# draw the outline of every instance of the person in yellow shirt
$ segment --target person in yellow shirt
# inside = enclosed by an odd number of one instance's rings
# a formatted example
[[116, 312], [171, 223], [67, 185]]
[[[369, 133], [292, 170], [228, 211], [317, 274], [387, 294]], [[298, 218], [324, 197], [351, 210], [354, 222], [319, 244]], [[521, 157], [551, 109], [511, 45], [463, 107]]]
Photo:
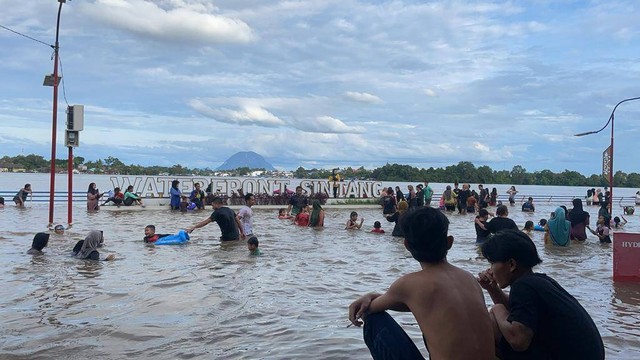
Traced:
[[329, 183], [332, 183], [333, 191], [333, 197], [336, 198], [338, 197], [338, 192], [340, 184], [341, 179], [340, 175], [335, 171], [339, 170], [337, 168], [332, 170], [332, 174], [329, 178]]

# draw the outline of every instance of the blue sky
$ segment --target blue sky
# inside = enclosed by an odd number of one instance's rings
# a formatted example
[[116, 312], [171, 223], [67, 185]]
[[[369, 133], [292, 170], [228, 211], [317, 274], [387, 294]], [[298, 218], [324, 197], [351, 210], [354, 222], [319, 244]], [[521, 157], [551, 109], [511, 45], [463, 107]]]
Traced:
[[[126, 163], [216, 168], [236, 151], [256, 151], [280, 169], [344, 166], [375, 168], [391, 161], [421, 167], [440, 167], [467, 161], [503, 170], [520, 164], [529, 171], [571, 169], [588, 175], [602, 171], [602, 153], [609, 143], [609, 132], [578, 138], [571, 135], [603, 127], [614, 105], [622, 99], [640, 96], [640, 1], [430, 1], [100, 0], [72, 0], [62, 6], [60, 42], [64, 86], [59, 91], [58, 158], [67, 157], [63, 142], [66, 103], [85, 105], [85, 127], [76, 154], [92, 160], [114, 155]], [[52, 49], [0, 28], [0, 155], [37, 154], [50, 157], [52, 88], [42, 86], [43, 76], [53, 71]], [[8, 1], [0, 0], [0, 24], [50, 44], [54, 42], [57, 0]], [[637, 139], [640, 135], [640, 101], [623, 104], [616, 112], [615, 170], [637, 173]]]

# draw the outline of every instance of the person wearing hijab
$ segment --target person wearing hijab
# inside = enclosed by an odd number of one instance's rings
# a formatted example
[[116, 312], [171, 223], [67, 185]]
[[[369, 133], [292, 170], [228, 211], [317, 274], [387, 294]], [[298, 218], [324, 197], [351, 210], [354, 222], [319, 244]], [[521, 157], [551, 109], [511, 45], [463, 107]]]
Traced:
[[177, 180], [173, 180], [171, 185], [170, 194], [170, 204], [171, 210], [179, 210], [180, 208], [181, 196], [182, 195], [180, 190], [178, 187], [179, 181]]
[[404, 215], [407, 211], [409, 207], [408, 203], [404, 200], [401, 200], [397, 206], [398, 210], [393, 214], [389, 214], [385, 215], [387, 220], [390, 222], [395, 222], [394, 228], [392, 232], [392, 236], [400, 237], [404, 236], [402, 232], [401, 225], [401, 220]]
[[309, 226], [312, 227], [323, 227], [324, 225], [324, 215], [325, 217], [324, 211], [321, 206], [320, 201], [316, 199], [317, 200], [313, 200], [312, 205], [312, 211], [310, 217]]
[[27, 251], [27, 254], [32, 255], [42, 255], [43, 253], [43, 249], [47, 246], [50, 235], [47, 233], [40, 232], [36, 234], [35, 235], [32, 244], [31, 248]]
[[568, 246], [570, 243], [571, 221], [566, 220], [565, 211], [562, 207], [559, 207], [555, 210], [553, 218], [549, 219], [545, 227], [545, 235], [544, 240], [545, 244], [550, 244], [556, 246]]
[[93, 182], [89, 184], [89, 185], [87, 193], [87, 210], [90, 211], [94, 211], [99, 210], [99, 199], [105, 194], [103, 193], [101, 194], [97, 188], [97, 184]]
[[583, 210], [583, 207], [581, 199], [577, 198], [573, 200], [573, 208], [569, 214], [569, 218], [571, 226], [571, 230], [570, 235], [571, 240], [585, 241], [587, 237], [586, 229], [589, 224], [589, 213]]
[[442, 197], [443, 197], [446, 210], [447, 211], [454, 211], [456, 206], [457, 201], [457, 197], [456, 193], [451, 190], [451, 186], [447, 185], [446, 189], [443, 193]]
[[[103, 232], [94, 230], [89, 232], [85, 239], [78, 242], [73, 250], [74, 256], [80, 259], [100, 260], [100, 255], [96, 248], [103, 246], [102, 245], [104, 241]], [[111, 260], [115, 259], [115, 255], [111, 254], [104, 260]]]

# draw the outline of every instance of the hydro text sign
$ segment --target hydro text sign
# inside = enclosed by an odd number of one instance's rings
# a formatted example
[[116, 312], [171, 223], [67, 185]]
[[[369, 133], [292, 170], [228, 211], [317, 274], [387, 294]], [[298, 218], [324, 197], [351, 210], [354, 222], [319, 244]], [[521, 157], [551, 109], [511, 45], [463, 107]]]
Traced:
[[[118, 187], [124, 192], [129, 185], [133, 185], [134, 191], [144, 197], [169, 197], [169, 191], [173, 180], [180, 180], [179, 189], [183, 192], [189, 192], [193, 190], [195, 183], [200, 183], [203, 191], [212, 183], [212, 193], [220, 193], [229, 196], [241, 189], [243, 193], [266, 194], [273, 195], [275, 191], [283, 192], [287, 189], [295, 191], [295, 186], [300, 185], [303, 189], [304, 193], [308, 195], [320, 192], [333, 195], [333, 184], [326, 180], [301, 180], [292, 185], [290, 179], [250, 178], [216, 178], [194, 177], [177, 177], [129, 176], [111, 176], [110, 180], [113, 188]], [[347, 197], [364, 198], [379, 197], [383, 189], [381, 182], [369, 181], [348, 181], [340, 182], [338, 197]]]
[[636, 233], [629, 233], [615, 232], [613, 239], [613, 273], [614, 281], [629, 281], [640, 282], [640, 234]]

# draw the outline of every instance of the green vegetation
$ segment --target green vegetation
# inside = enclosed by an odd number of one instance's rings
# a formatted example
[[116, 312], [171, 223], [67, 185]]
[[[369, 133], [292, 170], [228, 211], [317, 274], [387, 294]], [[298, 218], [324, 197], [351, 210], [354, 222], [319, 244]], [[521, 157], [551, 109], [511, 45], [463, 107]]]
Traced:
[[[349, 167], [338, 170], [343, 179], [365, 179], [381, 181], [420, 182], [427, 180], [431, 182], [446, 183], [457, 182], [524, 185], [528, 184], [543, 185], [586, 186], [600, 187], [608, 185], [608, 181], [601, 175], [595, 174], [587, 177], [575, 171], [568, 170], [558, 173], [547, 170], [529, 172], [520, 165], [514, 166], [511, 171], [504, 170], [496, 171], [485, 165], [478, 167], [467, 161], [442, 168], [419, 168], [408, 165], [390, 164], [371, 170], [360, 167], [356, 169]], [[109, 157], [95, 161], [87, 161], [82, 157], [74, 157], [75, 168], [81, 167], [89, 173], [135, 175], [156, 175], [187, 176], [191, 175], [206, 176], [214, 176], [216, 171], [208, 168], [200, 169], [190, 169], [177, 164], [170, 167], [156, 166], [126, 165], [116, 157]], [[29, 172], [49, 172], [50, 162], [41, 156], [32, 154], [12, 157], [6, 156], [0, 158], [0, 168], [15, 168], [24, 169]], [[614, 174], [615, 186], [636, 188], [640, 187], [640, 174], [619, 171]], [[300, 167], [293, 172], [293, 178], [328, 179], [331, 174], [331, 169], [306, 169]], [[252, 171], [261, 169], [238, 168], [232, 171], [224, 171], [231, 176], [246, 176]], [[67, 167], [67, 159], [55, 159], [57, 171], [64, 171]]]

